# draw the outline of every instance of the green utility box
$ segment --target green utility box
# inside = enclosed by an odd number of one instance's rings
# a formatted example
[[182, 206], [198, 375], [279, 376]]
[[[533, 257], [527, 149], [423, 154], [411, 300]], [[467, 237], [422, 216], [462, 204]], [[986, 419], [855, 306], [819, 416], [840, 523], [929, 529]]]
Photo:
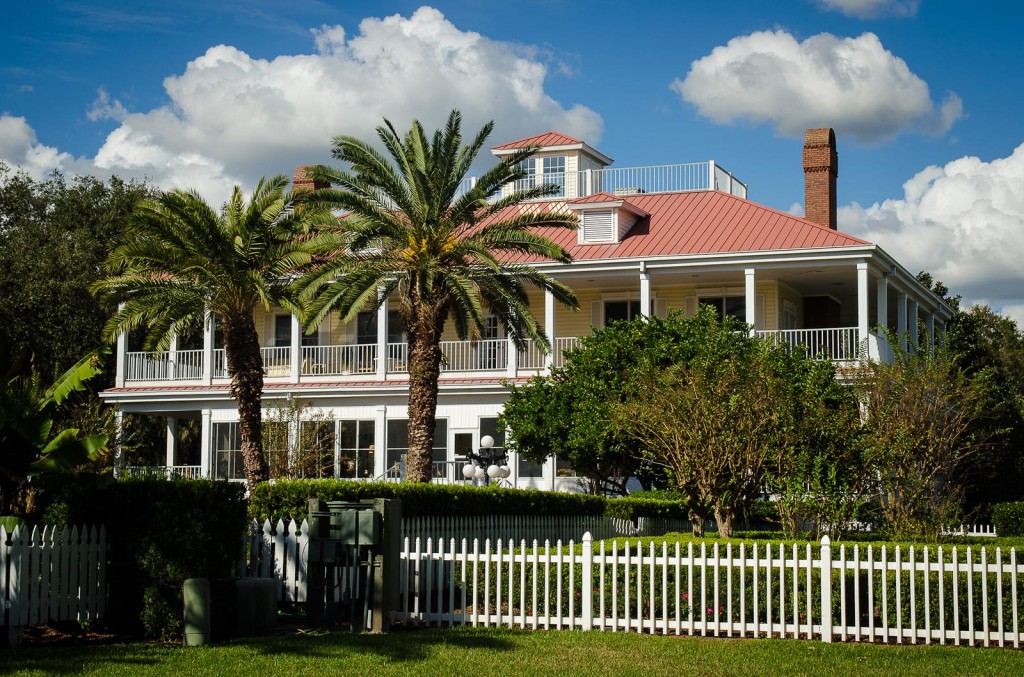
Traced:
[[379, 545], [381, 534], [381, 515], [374, 511], [373, 503], [356, 503], [336, 501], [328, 501], [327, 505], [330, 516], [329, 526], [331, 538], [343, 545], [349, 545], [370, 546]]

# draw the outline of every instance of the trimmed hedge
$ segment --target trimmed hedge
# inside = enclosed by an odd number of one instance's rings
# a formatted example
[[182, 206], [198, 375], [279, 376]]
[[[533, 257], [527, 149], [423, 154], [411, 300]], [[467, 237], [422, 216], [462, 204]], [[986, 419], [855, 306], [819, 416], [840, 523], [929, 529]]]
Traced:
[[996, 529], [997, 535], [1001, 537], [1024, 536], [1024, 502], [1008, 502], [994, 505], [992, 511], [992, 521]]
[[494, 515], [606, 515], [628, 519], [647, 517], [686, 518], [686, 510], [681, 501], [641, 499], [632, 497], [609, 499], [599, 496], [535, 490], [508, 489], [489, 486], [449, 485], [402, 483], [372, 483], [330, 479], [317, 480], [284, 480], [259, 485], [252, 491], [249, 502], [250, 517], [257, 520], [295, 519], [300, 521], [308, 515], [308, 498], [336, 501], [354, 501], [366, 498], [401, 498], [404, 516]]
[[[243, 484], [195, 480], [131, 479], [100, 487], [79, 483], [64, 488], [60, 500], [48, 512], [52, 515], [63, 515], [67, 523], [106, 525], [110, 557], [108, 576], [110, 595], [107, 622], [111, 629], [131, 635], [168, 640], [180, 639], [183, 622], [182, 583], [190, 577], [209, 578], [215, 598], [230, 589], [229, 583], [242, 554], [241, 536], [247, 521]], [[229, 628], [234, 616], [230, 600], [215, 600], [213, 621], [215, 632]], [[226, 613], [218, 616], [216, 609], [228, 609]]]

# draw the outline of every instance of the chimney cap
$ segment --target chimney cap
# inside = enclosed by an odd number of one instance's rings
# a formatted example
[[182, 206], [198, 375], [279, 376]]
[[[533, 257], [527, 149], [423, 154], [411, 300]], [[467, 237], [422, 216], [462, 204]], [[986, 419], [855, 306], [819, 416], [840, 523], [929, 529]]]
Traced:
[[835, 134], [833, 128], [810, 128], [805, 131], [805, 146], [829, 146], [834, 147], [836, 144]]

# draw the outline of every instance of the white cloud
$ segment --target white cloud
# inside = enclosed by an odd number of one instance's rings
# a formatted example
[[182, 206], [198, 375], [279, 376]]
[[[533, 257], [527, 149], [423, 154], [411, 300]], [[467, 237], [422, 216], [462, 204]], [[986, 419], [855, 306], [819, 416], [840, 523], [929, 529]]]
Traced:
[[693, 63], [684, 81], [677, 79], [669, 86], [705, 116], [719, 123], [747, 122], [772, 124], [781, 135], [798, 136], [809, 127], [831, 127], [862, 142], [878, 142], [908, 130], [932, 134], [944, 134], [963, 114], [962, 101], [951, 92], [937, 109], [926, 83], [912, 72], [904, 61], [885, 49], [878, 37], [870, 32], [855, 38], [841, 38], [825, 32], [800, 42], [786, 31], [758, 32], [734, 38]]
[[88, 162], [76, 160], [70, 155], [59, 151], [55, 148], [39, 143], [36, 134], [24, 117], [17, 117], [6, 114], [0, 114], [0, 159], [9, 166], [22, 169], [33, 179], [41, 179], [54, 170], [65, 170], [88, 169]]
[[968, 303], [982, 302], [1024, 320], [1024, 200], [1024, 146], [1023, 142], [1010, 156], [985, 162], [976, 157], [963, 157], [941, 166], [929, 166], [906, 182], [903, 199], [891, 199], [866, 208], [854, 203], [837, 210], [840, 229], [876, 242], [914, 273], [924, 269], [946, 284], [954, 294], [962, 294]]
[[817, 5], [826, 10], [838, 11], [847, 16], [864, 19], [876, 18], [885, 16], [904, 17], [910, 17], [916, 15], [920, 4], [920, 0], [816, 0]]
[[603, 130], [600, 115], [582, 105], [564, 106], [547, 94], [544, 87], [548, 66], [535, 49], [490, 39], [479, 34], [458, 29], [438, 11], [424, 6], [408, 17], [365, 18], [351, 37], [341, 26], [323, 26], [312, 31], [313, 53], [258, 59], [228, 44], [214, 46], [187, 64], [183, 72], [163, 80], [169, 103], [148, 112], [129, 112], [102, 89], [89, 114], [120, 120], [92, 160], [99, 172], [149, 178], [162, 187], [191, 187], [218, 204], [236, 182], [251, 187], [260, 176], [292, 171], [296, 165], [330, 161], [330, 138], [341, 133], [373, 140], [375, 127], [386, 117], [402, 130], [416, 117], [429, 129], [440, 127], [453, 107], [462, 110], [466, 135], [470, 137], [489, 119], [498, 121], [491, 139], [495, 144], [553, 128], [595, 143]]
[[87, 114], [87, 118], [91, 121], [96, 121], [107, 119], [121, 121], [128, 115], [127, 109], [123, 106], [119, 100], [111, 98], [109, 94], [105, 88], [100, 87], [97, 92], [97, 96]]

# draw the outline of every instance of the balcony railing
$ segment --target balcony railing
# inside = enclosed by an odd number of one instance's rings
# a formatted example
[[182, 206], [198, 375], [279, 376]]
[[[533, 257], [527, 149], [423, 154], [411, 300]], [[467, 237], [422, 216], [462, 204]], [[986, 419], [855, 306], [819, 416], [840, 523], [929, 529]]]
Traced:
[[[524, 347], [515, 353], [515, 360], [510, 362], [509, 341], [503, 338], [468, 341], [443, 341], [441, 371], [448, 374], [456, 373], [527, 374], [542, 372], [550, 365], [557, 368], [566, 365], [566, 352], [580, 345], [580, 337], [556, 337], [552, 342], [553, 353], [549, 358], [534, 341], [526, 341]], [[346, 345], [306, 346], [301, 348], [298, 365], [292, 365], [290, 347], [261, 348], [267, 378], [286, 378], [297, 372], [300, 378], [367, 379], [379, 376], [377, 344], [350, 344]], [[869, 341], [881, 342], [871, 334], [866, 342], [861, 340], [856, 327], [826, 329], [760, 330], [755, 333], [762, 338], [805, 350], [809, 356], [842, 363], [863, 360], [870, 356], [875, 359], [885, 359], [885, 354]], [[155, 353], [132, 352], [125, 355], [125, 381], [130, 383], [147, 382], [201, 382], [204, 378], [203, 351], [190, 350]], [[408, 374], [408, 343], [386, 344], [384, 375]], [[213, 362], [209, 377], [214, 381], [228, 378], [223, 348], [212, 352]]]
[[196, 465], [179, 465], [177, 466], [126, 466], [119, 468], [115, 467], [115, 473], [118, 478], [135, 478], [154, 477], [168, 479], [199, 479], [203, 478], [202, 466]]
[[[706, 190], [718, 190], [746, 198], [747, 186], [714, 162], [708, 162], [640, 167], [611, 168], [577, 172], [575, 192], [580, 197], [602, 192], [618, 195]], [[573, 192], [571, 185], [569, 193]]]
[[831, 360], [837, 362], [848, 362], [863, 359], [866, 353], [865, 348], [858, 339], [858, 331], [856, 327], [846, 327], [844, 328], [810, 329], [782, 330], [759, 330], [755, 334], [767, 340], [784, 344], [796, 349], [803, 349], [809, 357]]

